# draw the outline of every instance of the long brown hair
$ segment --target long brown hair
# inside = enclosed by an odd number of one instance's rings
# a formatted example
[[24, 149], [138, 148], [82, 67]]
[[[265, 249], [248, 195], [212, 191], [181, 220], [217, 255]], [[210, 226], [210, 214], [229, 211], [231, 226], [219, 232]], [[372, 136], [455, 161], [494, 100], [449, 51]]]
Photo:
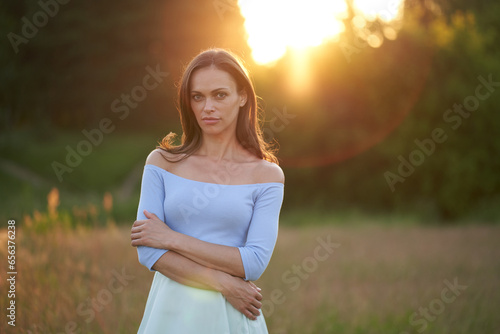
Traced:
[[264, 141], [259, 119], [258, 110], [257, 99], [254, 88], [247, 71], [242, 62], [237, 56], [226, 50], [217, 48], [207, 50], [200, 53], [187, 65], [182, 76], [178, 91], [178, 108], [183, 132], [180, 145], [174, 145], [173, 142], [176, 134], [170, 133], [162, 139], [158, 148], [174, 154], [182, 154], [181, 158], [171, 162], [183, 160], [199, 149], [202, 143], [202, 131], [191, 108], [190, 100], [191, 76], [197, 69], [213, 66], [218, 69], [227, 72], [236, 82], [238, 91], [245, 90], [247, 94], [247, 100], [244, 106], [240, 107], [237, 120], [236, 133], [237, 140], [244, 148], [257, 157], [271, 162], [278, 163], [276, 156], [274, 155], [275, 149], [271, 148], [269, 144]]

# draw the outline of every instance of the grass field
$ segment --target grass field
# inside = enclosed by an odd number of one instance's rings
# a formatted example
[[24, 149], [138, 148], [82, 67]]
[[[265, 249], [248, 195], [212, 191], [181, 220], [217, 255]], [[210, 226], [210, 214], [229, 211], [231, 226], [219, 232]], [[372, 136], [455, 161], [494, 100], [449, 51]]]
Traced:
[[[40, 137], [29, 131], [19, 131], [8, 135], [0, 134], [0, 194], [3, 198], [0, 204], [0, 219], [4, 220], [13, 217], [21, 217], [25, 214], [31, 214], [35, 210], [46, 210], [46, 194], [54, 187], [58, 188], [61, 194], [60, 210], [70, 211], [75, 206], [83, 206], [87, 204], [99, 205], [105, 192], [110, 191], [115, 198], [113, 210], [116, 219], [125, 219], [135, 215], [140, 183], [141, 171], [138, 167], [142, 167], [148, 154], [155, 146], [161, 135], [157, 133], [149, 134], [113, 133], [103, 138], [100, 145], [93, 147], [90, 154], [81, 157], [81, 161], [68, 171], [61, 173], [61, 180], [59, 180], [53, 167], [54, 162], [69, 166], [66, 161], [68, 151], [67, 147], [74, 149], [85, 137], [78, 131], [69, 132], [53, 131], [49, 137]], [[127, 179], [131, 181], [131, 189], [124, 189]], [[19, 171], [26, 171], [19, 176]]]
[[[314, 227], [284, 228], [280, 230], [279, 240], [269, 267], [257, 284], [262, 287], [265, 301], [263, 309], [265, 313], [270, 333], [284, 334], [329, 333], [479, 333], [500, 333], [500, 292], [498, 288], [500, 277], [500, 226], [427, 227], [408, 225], [404, 226], [361, 224], [351, 226], [331, 226], [315, 223]], [[19, 226], [16, 237], [17, 276], [16, 281], [16, 328], [8, 327], [6, 315], [8, 299], [5, 292], [9, 289], [5, 276], [7, 268], [3, 267], [0, 281], [2, 318], [0, 325], [0, 333], [135, 333], [139, 325], [153, 275], [138, 263], [135, 250], [129, 246], [128, 227], [110, 227], [95, 229], [52, 230], [42, 234], [25, 234]], [[0, 255], [6, 259], [7, 231], [2, 229]]]
[[[473, 333], [500, 333], [500, 292], [498, 288], [500, 281], [500, 224], [483, 225], [470, 221], [444, 226], [415, 214], [381, 213], [375, 215], [364, 212], [335, 210], [335, 214], [300, 207], [282, 211], [280, 236], [271, 264], [258, 283], [263, 289], [265, 301], [263, 308], [271, 334], [343, 333]], [[135, 249], [129, 246], [129, 219], [136, 214], [141, 166], [161, 134], [111, 134], [69, 173], [64, 174], [64, 182], [59, 182], [51, 166], [54, 161], [64, 162], [67, 146], [74, 147], [83, 138], [81, 133], [54, 133], [49, 139], [19, 132], [10, 136], [0, 136], [0, 194], [0, 220], [5, 221], [17, 216], [15, 297], [16, 305], [16, 328], [9, 326], [7, 315], [9, 285], [7, 279], [7, 261], [2, 260], [0, 278], [2, 319], [0, 333], [135, 333], [139, 325], [153, 275], [138, 263]], [[0, 232], [0, 257], [7, 259], [7, 229]], [[112, 201], [106, 204], [107, 194]]]

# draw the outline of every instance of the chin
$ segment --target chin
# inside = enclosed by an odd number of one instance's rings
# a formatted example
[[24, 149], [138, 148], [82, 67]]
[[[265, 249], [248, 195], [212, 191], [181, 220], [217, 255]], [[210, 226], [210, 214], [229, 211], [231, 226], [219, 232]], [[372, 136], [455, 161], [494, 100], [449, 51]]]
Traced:
[[212, 126], [204, 126], [206, 127], [201, 127], [202, 131], [204, 134], [215, 135], [219, 134], [224, 132], [221, 128]]

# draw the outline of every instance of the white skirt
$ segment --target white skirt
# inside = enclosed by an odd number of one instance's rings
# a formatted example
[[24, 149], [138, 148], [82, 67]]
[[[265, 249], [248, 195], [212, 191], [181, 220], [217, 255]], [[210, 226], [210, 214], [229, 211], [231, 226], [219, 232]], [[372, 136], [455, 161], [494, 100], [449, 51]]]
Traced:
[[237, 310], [218, 292], [199, 289], [183, 285], [172, 280], [156, 271], [149, 294], [142, 321], [138, 333], [143, 334], [268, 334], [267, 328], [263, 314], [259, 315], [256, 320], [250, 320]]

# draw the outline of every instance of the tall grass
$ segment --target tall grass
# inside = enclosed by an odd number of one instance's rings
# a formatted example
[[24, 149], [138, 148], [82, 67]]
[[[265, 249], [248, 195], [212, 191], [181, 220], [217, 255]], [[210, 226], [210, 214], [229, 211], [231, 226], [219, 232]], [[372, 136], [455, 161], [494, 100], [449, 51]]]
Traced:
[[26, 214], [32, 214], [33, 210], [42, 211], [46, 209], [46, 195], [54, 187], [58, 188], [61, 200], [60, 205], [60, 211], [71, 211], [74, 206], [80, 207], [88, 205], [98, 206], [102, 202], [102, 198], [106, 192], [110, 192], [115, 198], [113, 212], [114, 217], [120, 221], [134, 215], [137, 207], [140, 182], [140, 174], [135, 177], [131, 196], [124, 198], [118, 196], [123, 183], [137, 167], [144, 163], [149, 152], [155, 147], [156, 143], [161, 137], [160, 133], [152, 134], [123, 133], [115, 132], [105, 137], [100, 145], [93, 148], [90, 154], [82, 158], [81, 163], [70, 171], [62, 174], [62, 182], [58, 179], [51, 164], [55, 161], [66, 165], [67, 146], [74, 148], [84, 137], [78, 130], [72, 133], [53, 130], [49, 138], [41, 138], [29, 131], [18, 131], [8, 134], [0, 134], [0, 162], [6, 161], [26, 170], [45, 181], [39, 184], [35, 184], [29, 180], [18, 178], [0, 167], [0, 195], [2, 199], [0, 203], [0, 219], [9, 219], [13, 217], [21, 217]]
[[97, 205], [91, 203], [81, 206], [74, 205], [70, 210], [59, 210], [60, 200], [60, 194], [58, 189], [54, 187], [50, 191], [47, 196], [47, 211], [34, 210], [32, 215], [25, 214], [23, 219], [24, 227], [32, 233], [41, 234], [45, 234], [50, 233], [54, 230], [68, 230], [78, 228], [83, 228], [103, 226], [114, 226], [115, 222], [113, 216], [113, 195], [109, 192], [105, 192], [101, 203]]
[[[465, 333], [499, 333], [500, 291], [498, 287], [500, 272], [499, 225], [467, 225], [444, 227], [423, 224], [420, 216], [378, 214], [373, 217], [353, 210], [335, 214], [297, 210], [283, 213], [279, 238], [273, 258], [266, 272], [257, 284], [263, 288], [265, 313], [270, 333], [285, 334], [330, 333]], [[54, 187], [37, 188], [0, 173], [0, 182], [13, 193], [0, 203], [1, 211], [24, 219], [17, 221], [16, 248], [17, 272], [16, 289], [17, 322], [15, 328], [8, 326], [5, 317], [8, 299], [3, 292], [0, 307], [3, 311], [0, 333], [135, 333], [139, 325], [153, 275], [138, 263], [135, 249], [129, 245], [130, 217], [134, 217], [138, 200], [137, 196], [119, 201], [115, 191], [116, 185], [138, 160], [143, 161], [147, 145], [133, 145], [123, 137], [117, 136], [95, 151], [67, 183]], [[28, 154], [17, 157], [14, 149], [3, 151], [5, 157], [23, 163], [35, 171], [38, 165], [45, 166], [60, 153], [60, 149], [50, 149], [42, 144], [37, 148], [28, 149]], [[455, 279], [467, 288], [450, 303], [441, 302], [443, 289]], [[7, 230], [1, 229], [0, 237], [0, 257], [7, 259]], [[7, 291], [6, 267], [1, 267], [0, 291]], [[111, 156], [120, 157], [105, 173], [96, 173], [103, 164], [110, 164]], [[320, 246], [329, 239], [338, 246], [330, 253]], [[422, 312], [441, 305], [445, 307], [426, 317]], [[53, 172], [40, 166], [38, 174], [48, 177]], [[91, 193], [82, 194], [74, 189], [91, 189]], [[70, 138], [58, 138], [62, 148]], [[114, 156], [117, 146], [125, 150]], [[35, 163], [38, 155], [43, 163]]]
[[[500, 332], [498, 279], [500, 275], [500, 248], [498, 244], [500, 228], [495, 226], [432, 227], [360, 224], [353, 226], [323, 226], [281, 229], [277, 246], [269, 267], [257, 284], [262, 287], [265, 301], [264, 308], [270, 333], [304, 334], [311, 333], [458, 333], [479, 334]], [[135, 333], [140, 322], [153, 275], [138, 263], [135, 249], [129, 245], [129, 227], [110, 227], [65, 229], [56, 225], [42, 234], [21, 225], [16, 238], [18, 272], [16, 286], [17, 328], [10, 328], [4, 319], [0, 324], [0, 333]], [[451, 303], [444, 303], [444, 309], [427, 322], [424, 330], [422, 324], [416, 325], [409, 320], [413, 313], [437, 305], [435, 300], [440, 300], [446, 281], [455, 280], [468, 287]], [[329, 240], [338, 245], [331, 254], [320, 247]], [[5, 314], [7, 299], [3, 293], [0, 308]], [[6, 230], [1, 230], [1, 244], [6, 245]], [[0, 283], [1, 291], [6, 291], [6, 281], [3, 277]], [[0, 247], [0, 256], [6, 258], [6, 247]], [[421, 314], [413, 320], [424, 319]]]

